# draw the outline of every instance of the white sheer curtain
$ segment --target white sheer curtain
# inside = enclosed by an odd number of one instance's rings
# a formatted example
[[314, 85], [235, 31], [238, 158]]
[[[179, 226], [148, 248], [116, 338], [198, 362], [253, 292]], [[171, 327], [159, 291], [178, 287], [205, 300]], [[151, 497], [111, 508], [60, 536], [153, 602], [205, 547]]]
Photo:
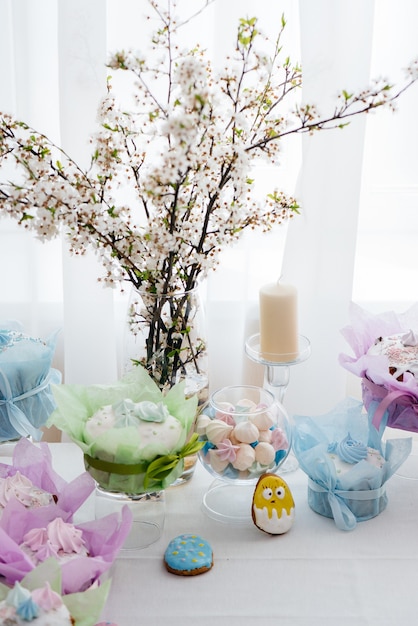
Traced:
[[[303, 207], [302, 217], [290, 224], [282, 274], [299, 289], [300, 329], [311, 341], [312, 354], [308, 361], [292, 368], [287, 400], [293, 410], [307, 414], [325, 412], [346, 395], [346, 373], [338, 364], [338, 354], [346, 349], [339, 330], [347, 324], [347, 316], [352, 290], [365, 128], [366, 120], [364, 116], [352, 121], [349, 127], [341, 131], [319, 133], [303, 139], [303, 161], [297, 193]], [[317, 103], [320, 110], [331, 109], [336, 94], [344, 88], [349, 92], [358, 90], [369, 83], [373, 33], [373, 18], [374, 0], [354, 0], [346, 2], [300, 0], [301, 46], [303, 74], [303, 100]]]
[[[292, 369], [286, 404], [291, 412], [323, 412], [346, 394], [347, 376], [337, 363], [338, 353], [345, 349], [339, 331], [347, 322], [348, 303], [352, 297], [364, 140], [366, 119], [359, 119], [343, 131], [323, 133], [303, 139], [303, 163], [296, 186], [296, 178], [300, 165], [300, 145], [292, 139], [285, 148], [282, 168], [259, 170], [263, 184], [278, 185], [299, 196], [304, 212], [291, 223], [285, 247], [285, 227], [269, 235], [246, 237], [241, 245], [225, 254], [220, 268], [205, 285], [211, 368], [211, 386], [262, 381], [262, 371], [244, 356], [244, 337], [257, 330], [258, 287], [278, 277], [282, 270], [287, 280], [298, 286], [300, 301], [300, 331], [312, 341], [312, 356], [307, 362]], [[106, 50], [140, 45], [144, 0], [0, 0], [0, 110], [12, 111], [65, 147], [83, 163], [89, 155], [87, 137], [94, 129], [95, 107], [104, 87]], [[42, 244], [6, 220], [0, 220], [0, 281], [2, 293], [0, 318], [20, 319], [29, 333], [45, 335], [62, 326], [56, 361], [67, 382], [109, 382], [119, 374], [117, 355], [122, 343], [125, 298], [95, 283], [101, 268], [92, 256], [73, 259], [58, 242]], [[375, 16], [374, 10], [388, 2], [374, 7], [374, 0], [309, 0], [274, 2], [270, 0], [217, 0], [198, 26], [191, 27], [188, 37], [198, 37], [212, 51], [215, 62], [232, 42], [234, 24], [240, 16], [258, 15], [262, 26], [273, 35], [283, 11], [288, 21], [286, 45], [293, 59], [301, 58], [304, 69], [303, 98], [326, 110], [339, 89], [358, 89], [369, 82]], [[395, 38], [403, 36], [401, 21], [390, 45], [396, 47]], [[402, 0], [395, 8], [401, 15], [404, 1], [412, 11], [411, 1]], [[181, 0], [182, 5], [191, 8], [191, 1]], [[399, 61], [405, 65], [410, 59], [409, 55]]]
[[[74, 156], [82, 166], [88, 162], [88, 135], [93, 131], [98, 100], [105, 86], [106, 30], [105, 4], [97, 0], [86, 3], [79, 0], [61, 1], [0, 0], [3, 53], [1, 57], [1, 72], [5, 79], [0, 96], [0, 109], [14, 113], [36, 129], [44, 133]], [[2, 223], [1, 265], [3, 292], [2, 318], [19, 319], [27, 333], [44, 336], [61, 327], [55, 365], [63, 372], [66, 382], [77, 383], [108, 382], [116, 378], [117, 370], [113, 306], [113, 294], [98, 286], [97, 279], [100, 268], [91, 254], [84, 258], [70, 257], [65, 246], [57, 242], [41, 244], [10, 222]]]

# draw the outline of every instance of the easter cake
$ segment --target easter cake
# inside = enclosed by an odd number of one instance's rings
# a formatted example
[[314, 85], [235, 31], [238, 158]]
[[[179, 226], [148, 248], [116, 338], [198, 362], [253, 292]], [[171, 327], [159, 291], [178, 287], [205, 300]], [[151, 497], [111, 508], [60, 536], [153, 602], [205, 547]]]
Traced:
[[34, 440], [39, 441], [43, 435], [40, 427], [44, 425], [55, 407], [50, 386], [61, 382], [61, 372], [51, 367], [55, 346], [55, 335], [47, 341], [31, 337], [15, 329], [5, 329], [0, 326], [0, 376], [1, 380], [0, 397], [0, 441], [6, 441], [17, 440], [21, 437], [31, 436]]
[[0, 518], [4, 508], [11, 499], [16, 499], [27, 508], [30, 509], [48, 505], [56, 502], [56, 497], [44, 490], [33, 485], [31, 480], [18, 471], [13, 475], [5, 477], [0, 477]]
[[392, 375], [399, 380], [403, 380], [403, 376], [405, 372], [410, 372], [416, 379], [418, 375], [418, 335], [411, 330], [405, 333], [399, 333], [384, 337], [378, 337], [368, 351], [367, 355], [383, 355], [387, 357], [389, 362], [389, 370]]
[[73, 626], [76, 622], [71, 616], [60, 595], [52, 590], [48, 582], [46, 582], [44, 587], [30, 591], [16, 582], [9, 592], [4, 600], [0, 602], [0, 623], [6, 626]]
[[[84, 429], [84, 436], [86, 443], [95, 443], [100, 448], [101, 437], [113, 429], [134, 428], [140, 439], [140, 452], [143, 460], [151, 460], [158, 455], [164, 455], [176, 448], [183, 435], [183, 427], [180, 421], [170, 413], [163, 402], [157, 403], [149, 401], [134, 402], [128, 398], [110, 405], [105, 405], [98, 410], [86, 421]], [[116, 451], [106, 448], [107, 452], [112, 453]], [[108, 438], [105, 443], [109, 443]]]
[[35, 565], [44, 561], [50, 557], [54, 557], [61, 562], [66, 562], [74, 558], [81, 556], [89, 556], [82, 535], [82, 531], [71, 524], [58, 517], [53, 520], [44, 528], [33, 528], [26, 533], [23, 538], [23, 542], [20, 547], [30, 558]]
[[349, 433], [345, 438], [338, 442], [333, 442], [328, 445], [327, 453], [327, 457], [334, 465], [337, 476], [341, 476], [352, 469], [359, 462], [364, 461], [379, 469], [383, 467], [385, 460], [378, 450], [370, 447], [357, 440], [353, 439]]
[[[12, 329], [0, 330], [0, 365], [13, 362], [21, 364], [21, 372], [25, 372], [26, 361], [37, 360], [44, 357], [44, 352], [48, 353], [47, 343], [39, 338], [31, 337], [17, 330]], [[24, 359], [21, 357], [24, 349]]]

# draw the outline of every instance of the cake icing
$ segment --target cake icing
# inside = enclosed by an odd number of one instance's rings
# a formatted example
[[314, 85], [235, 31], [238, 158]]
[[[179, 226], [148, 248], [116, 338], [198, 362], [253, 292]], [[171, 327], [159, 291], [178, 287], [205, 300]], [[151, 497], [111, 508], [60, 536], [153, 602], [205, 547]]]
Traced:
[[367, 355], [383, 355], [387, 357], [389, 361], [389, 369], [391, 374], [396, 378], [402, 379], [404, 373], [409, 372], [418, 378], [418, 336], [414, 331], [410, 330], [405, 333], [399, 333], [384, 337], [377, 338], [375, 342], [369, 349]]
[[342, 475], [354, 467], [354, 465], [364, 460], [370, 464], [380, 469], [384, 466], [385, 460], [378, 450], [367, 446], [363, 442], [353, 439], [349, 433], [342, 441], [329, 444], [327, 452], [329, 458], [334, 464], [337, 475]]
[[13, 475], [4, 478], [0, 477], [0, 518], [3, 509], [11, 499], [16, 499], [27, 508], [35, 508], [51, 504], [55, 502], [53, 495], [33, 485], [30, 479], [26, 477], [18, 471]]
[[39, 588], [32, 591], [22, 587], [19, 582], [16, 582], [5, 598], [0, 604], [0, 623], [4, 626], [42, 626], [73, 626], [75, 622], [72, 618], [60, 595], [53, 591], [47, 581], [43, 588]]
[[[103, 435], [112, 429], [135, 428], [140, 438], [140, 446], [141, 458], [146, 461], [151, 460], [158, 455], [164, 455], [169, 451], [175, 449], [183, 434], [183, 427], [180, 421], [169, 413], [167, 408], [162, 402], [156, 403], [146, 401], [136, 402], [126, 399], [111, 405], [106, 405], [94, 413], [87, 421], [84, 428], [84, 436], [86, 443], [95, 443]], [[115, 440], [115, 449], [109, 450], [111, 443], [107, 440], [105, 449], [113, 454], [116, 450], [117, 444]]]
[[25, 350], [25, 358], [39, 358], [41, 348], [48, 346], [45, 342], [39, 338], [34, 338], [15, 330], [0, 330], [0, 362], [5, 361], [10, 362], [22, 361], [22, 354], [20, 350], [15, 350], [16, 347], [20, 348], [24, 346]]
[[23, 542], [20, 547], [31, 559], [35, 565], [46, 560], [48, 557], [55, 557], [63, 563], [77, 556], [87, 556], [88, 554], [82, 535], [82, 531], [70, 523], [65, 522], [60, 518], [55, 518], [44, 528], [36, 528], [32, 529], [25, 534], [23, 538]]

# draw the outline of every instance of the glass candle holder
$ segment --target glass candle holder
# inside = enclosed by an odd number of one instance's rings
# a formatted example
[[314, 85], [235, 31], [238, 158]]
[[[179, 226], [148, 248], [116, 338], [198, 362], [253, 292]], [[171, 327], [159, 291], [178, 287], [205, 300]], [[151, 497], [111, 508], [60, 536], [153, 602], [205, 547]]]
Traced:
[[228, 386], [214, 392], [198, 417], [196, 429], [204, 445], [199, 453], [199, 459], [207, 471], [211, 473], [216, 479], [205, 495], [202, 506], [208, 515], [220, 521], [248, 521], [251, 517], [251, 499], [255, 484], [260, 476], [266, 472], [275, 473], [285, 461], [291, 449], [292, 432], [290, 419], [285, 409], [269, 390], [255, 386]]

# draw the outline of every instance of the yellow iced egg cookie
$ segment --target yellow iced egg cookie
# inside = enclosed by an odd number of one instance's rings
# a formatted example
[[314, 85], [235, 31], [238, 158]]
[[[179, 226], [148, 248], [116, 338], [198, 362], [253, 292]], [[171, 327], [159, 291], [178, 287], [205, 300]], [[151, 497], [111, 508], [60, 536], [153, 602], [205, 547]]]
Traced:
[[289, 530], [293, 523], [295, 505], [292, 494], [286, 482], [280, 477], [275, 474], [269, 473], [265, 473], [259, 479], [255, 488], [252, 501], [252, 516], [254, 524], [261, 530], [272, 535], [285, 533]]

